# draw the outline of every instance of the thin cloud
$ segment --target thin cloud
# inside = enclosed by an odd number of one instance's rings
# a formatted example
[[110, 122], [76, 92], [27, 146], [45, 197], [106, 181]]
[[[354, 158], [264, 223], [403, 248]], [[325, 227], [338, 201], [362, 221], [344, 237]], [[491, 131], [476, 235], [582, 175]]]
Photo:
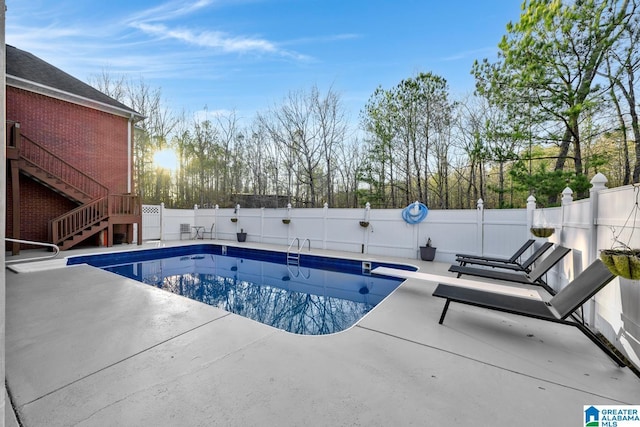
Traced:
[[438, 58], [438, 62], [446, 62], [457, 61], [470, 58], [476, 58], [480, 56], [485, 56], [490, 55], [492, 56], [496, 54], [497, 48], [495, 47], [486, 47], [482, 48], [473, 50], [459, 52], [445, 57]]
[[234, 53], [245, 54], [250, 53], [275, 55], [302, 61], [310, 61], [309, 57], [296, 52], [283, 49], [277, 44], [263, 38], [241, 35], [231, 35], [222, 31], [194, 30], [181, 27], [169, 27], [166, 22], [195, 13], [214, 4], [219, 4], [221, 0], [197, 0], [197, 1], [185, 4], [180, 1], [174, 1], [134, 14], [125, 21], [127, 26], [138, 30], [149, 36], [161, 40], [173, 39], [191, 45], [215, 49], [224, 53]]
[[217, 31], [205, 31], [197, 32], [192, 30], [181, 28], [172, 29], [162, 24], [156, 24], [138, 23], [133, 26], [146, 34], [163, 39], [174, 39], [188, 44], [216, 49], [226, 53], [267, 53], [302, 60], [309, 59], [308, 57], [279, 48], [276, 44], [264, 39], [241, 36], [231, 36], [223, 32]]
[[194, 13], [215, 3], [215, 0], [198, 0], [194, 2], [186, 3], [178, 0], [165, 3], [155, 7], [141, 11], [129, 17], [128, 22], [129, 24], [133, 24], [137, 22], [154, 22], [171, 20]]
[[328, 43], [338, 41], [358, 39], [362, 38], [362, 36], [358, 34], [350, 33], [346, 33], [342, 34], [338, 34], [321, 36], [313, 37], [306, 37], [290, 40], [286, 42], [281, 43], [281, 45], [294, 45], [322, 43]]
[[217, 31], [203, 31], [198, 33], [187, 29], [171, 29], [164, 25], [160, 24], [151, 24], [139, 23], [134, 27], [152, 36], [158, 36], [162, 38], [171, 38], [191, 44], [206, 47], [220, 49], [226, 52], [240, 52], [257, 51], [274, 53], [278, 50], [275, 45], [265, 40], [242, 37], [229, 37], [225, 33]]

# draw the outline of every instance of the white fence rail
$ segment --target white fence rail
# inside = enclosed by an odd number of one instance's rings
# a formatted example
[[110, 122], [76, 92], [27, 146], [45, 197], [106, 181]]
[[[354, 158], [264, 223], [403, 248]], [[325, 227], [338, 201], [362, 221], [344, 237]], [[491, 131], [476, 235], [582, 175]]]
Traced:
[[[428, 237], [437, 249], [435, 261], [454, 263], [456, 253], [473, 253], [488, 256], [509, 256], [527, 239], [532, 238], [529, 229], [533, 226], [553, 227], [556, 231], [548, 240], [573, 249], [571, 254], [547, 275], [547, 282], [558, 291], [599, 256], [599, 250], [612, 248], [614, 234], [629, 247], [640, 248], [640, 218], [629, 217], [637, 202], [638, 187], [628, 186], [606, 190], [606, 178], [599, 173], [593, 180], [589, 199], [573, 201], [571, 189], [564, 189], [561, 207], [537, 209], [535, 198], [530, 197], [527, 209], [496, 210], [484, 209], [480, 199], [476, 210], [431, 210], [425, 220], [417, 224], [409, 224], [403, 220], [401, 209], [331, 209], [327, 207], [314, 209], [245, 209], [238, 206], [234, 209], [167, 209], [162, 206], [143, 206], [143, 240], [180, 240], [180, 224], [203, 227], [208, 231], [214, 223], [212, 239], [236, 240], [236, 233], [242, 230], [247, 233], [247, 241], [281, 245], [285, 249], [294, 238], [309, 239], [312, 247], [324, 249], [419, 259], [419, 246], [424, 246]], [[585, 306], [585, 319], [590, 326], [600, 332], [640, 367], [640, 282], [617, 278]], [[359, 223], [368, 222], [366, 228]]]

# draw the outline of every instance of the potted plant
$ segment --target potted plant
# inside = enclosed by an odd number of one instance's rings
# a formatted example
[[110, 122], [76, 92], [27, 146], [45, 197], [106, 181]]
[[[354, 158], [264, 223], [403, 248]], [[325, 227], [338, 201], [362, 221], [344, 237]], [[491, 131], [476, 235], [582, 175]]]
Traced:
[[602, 250], [600, 256], [601, 260], [613, 274], [631, 280], [640, 280], [640, 249], [632, 249], [628, 247], [624, 248]]
[[233, 217], [229, 219], [232, 220], [230, 221], [235, 223], [239, 220], [238, 219], [237, 217]]
[[628, 224], [635, 224], [640, 213], [640, 186], [634, 186], [635, 201], [627, 218], [621, 229], [616, 232], [615, 228], [611, 226], [614, 244], [611, 249], [600, 250], [600, 258], [603, 262], [613, 274], [631, 280], [640, 280], [640, 249], [631, 247], [631, 234], [626, 242], [620, 240]]
[[245, 242], [246, 240], [247, 234], [242, 228], [241, 231], [237, 233], [237, 241], [240, 242]]
[[426, 246], [421, 246], [420, 249], [420, 256], [422, 260], [427, 261], [433, 261], [435, 257], [436, 251], [437, 248], [432, 246], [431, 240], [432, 239], [428, 238], [426, 244]]
[[283, 218], [282, 221], [283, 224], [289, 224], [291, 222], [290, 218]]
[[369, 226], [369, 222], [367, 221], [359, 221], [359, 225], [364, 228], [368, 227]]
[[550, 237], [555, 231], [555, 229], [551, 227], [531, 227], [530, 230], [531, 232], [535, 237], [544, 238]]

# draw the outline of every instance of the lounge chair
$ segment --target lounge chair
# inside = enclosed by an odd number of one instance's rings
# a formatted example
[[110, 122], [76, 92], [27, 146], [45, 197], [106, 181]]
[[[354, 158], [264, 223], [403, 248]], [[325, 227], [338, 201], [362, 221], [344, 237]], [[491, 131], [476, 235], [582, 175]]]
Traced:
[[547, 301], [493, 292], [477, 289], [439, 283], [432, 295], [446, 299], [446, 301], [438, 324], [443, 324], [450, 302], [455, 302], [548, 321], [576, 326], [621, 366], [625, 366], [621, 359], [592, 332], [574, 313], [588, 300], [615, 277], [600, 260], [596, 260], [570, 283]]
[[473, 259], [494, 262], [515, 263], [524, 253], [535, 241], [534, 239], [528, 239], [510, 258], [490, 257], [486, 257], [477, 255], [467, 254], [456, 254], [456, 258]]
[[458, 278], [462, 275], [469, 275], [491, 279], [507, 281], [524, 284], [535, 285], [539, 285], [545, 287], [549, 292], [553, 293], [554, 291], [546, 285], [543, 276], [569, 253], [571, 249], [562, 246], [558, 246], [546, 257], [529, 273], [522, 272], [500, 271], [493, 269], [482, 268], [453, 265], [449, 269], [450, 272], [458, 273]]
[[455, 261], [458, 261], [460, 266], [471, 264], [478, 266], [507, 269], [517, 271], [530, 272], [533, 265], [543, 254], [554, 245], [550, 242], [546, 242], [537, 249], [526, 260], [521, 263], [517, 261], [512, 263], [488, 261], [477, 259], [459, 258]]

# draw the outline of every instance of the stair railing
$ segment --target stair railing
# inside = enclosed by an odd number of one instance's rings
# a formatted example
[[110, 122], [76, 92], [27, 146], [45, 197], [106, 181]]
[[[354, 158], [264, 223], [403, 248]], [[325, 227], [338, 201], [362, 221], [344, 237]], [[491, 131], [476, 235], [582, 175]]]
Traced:
[[67, 239], [72, 237], [83, 230], [108, 218], [109, 214], [109, 197], [102, 197], [86, 204], [80, 206], [50, 221], [49, 231], [51, 229], [51, 241], [56, 244], [59, 244]]
[[115, 216], [130, 215], [134, 215], [136, 216], [141, 215], [141, 205], [139, 196], [130, 194], [113, 194], [109, 196], [109, 214]]
[[97, 198], [107, 196], [108, 192], [108, 188], [40, 145], [23, 135], [20, 135], [20, 140], [18, 150], [22, 159], [47, 172], [66, 184], [77, 189], [92, 198]]

